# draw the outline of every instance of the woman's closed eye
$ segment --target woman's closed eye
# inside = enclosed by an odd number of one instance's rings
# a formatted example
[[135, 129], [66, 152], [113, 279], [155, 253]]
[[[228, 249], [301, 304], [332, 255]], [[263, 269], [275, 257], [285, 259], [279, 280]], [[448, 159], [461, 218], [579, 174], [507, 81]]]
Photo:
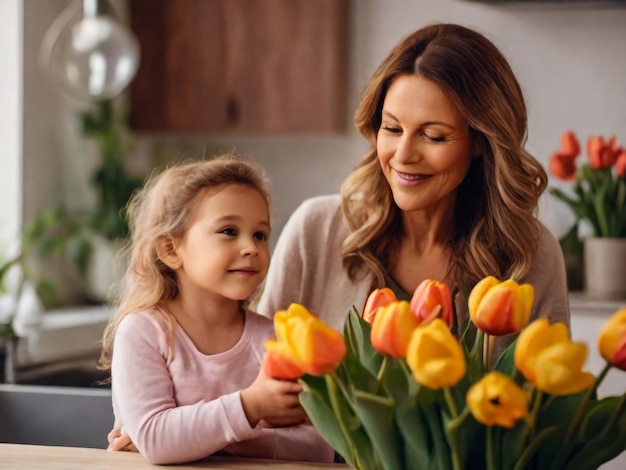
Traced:
[[445, 142], [449, 139], [448, 138], [444, 136], [436, 135], [428, 133], [422, 132], [422, 135], [428, 140], [434, 143], [441, 143]]
[[398, 134], [402, 132], [402, 129], [398, 127], [389, 125], [384, 125], [382, 128], [383, 130], [393, 134]]

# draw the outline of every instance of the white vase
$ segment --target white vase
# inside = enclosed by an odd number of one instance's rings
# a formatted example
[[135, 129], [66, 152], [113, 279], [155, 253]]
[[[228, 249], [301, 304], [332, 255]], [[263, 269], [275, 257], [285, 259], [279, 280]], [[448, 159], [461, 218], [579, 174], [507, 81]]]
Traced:
[[119, 252], [123, 245], [123, 240], [118, 240], [112, 241], [98, 235], [94, 235], [91, 239], [93, 250], [91, 262], [88, 268], [87, 278], [88, 284], [88, 294], [91, 300], [99, 302], [107, 302], [113, 300], [117, 295], [119, 288], [118, 281], [120, 280], [125, 268], [125, 263], [120, 259]]
[[585, 290], [590, 296], [609, 299], [626, 299], [626, 238], [586, 237], [584, 241], [584, 272]]

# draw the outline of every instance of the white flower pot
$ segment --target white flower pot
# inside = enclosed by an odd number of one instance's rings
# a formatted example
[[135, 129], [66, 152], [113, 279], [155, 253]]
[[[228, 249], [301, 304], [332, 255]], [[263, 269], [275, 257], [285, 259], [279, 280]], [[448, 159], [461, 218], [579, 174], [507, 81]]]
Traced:
[[585, 290], [590, 296], [609, 299], [626, 299], [626, 238], [612, 238], [588, 237], [584, 240], [584, 272]]

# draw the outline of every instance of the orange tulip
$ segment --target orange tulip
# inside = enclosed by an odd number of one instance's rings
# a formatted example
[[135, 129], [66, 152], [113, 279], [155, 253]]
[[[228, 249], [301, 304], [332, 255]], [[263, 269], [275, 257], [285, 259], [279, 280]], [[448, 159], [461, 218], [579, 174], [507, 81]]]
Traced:
[[379, 308], [386, 306], [393, 302], [398, 301], [393, 291], [389, 288], [382, 288], [380, 289], [376, 289], [370, 293], [367, 300], [362, 313], [362, 318], [370, 324], [372, 324]]
[[441, 318], [450, 328], [454, 321], [453, 317], [452, 301], [450, 292], [448, 286], [444, 283], [429, 279], [427, 279], [420, 283], [414, 293], [410, 303], [410, 310], [418, 319], [421, 324], [427, 324], [436, 318]]
[[616, 163], [616, 172], [619, 178], [626, 178], [626, 148], [619, 153]]
[[396, 358], [402, 358], [406, 357], [407, 348], [413, 332], [420, 322], [411, 312], [409, 303], [405, 301], [396, 301], [384, 307], [379, 308], [373, 323], [371, 333], [371, 343], [374, 349], [386, 355]]
[[266, 360], [268, 364], [264, 366], [266, 371], [277, 371], [278, 374], [293, 375], [295, 369], [299, 368], [303, 372], [314, 375], [323, 375], [334, 371], [346, 354], [347, 349], [342, 335], [328, 326], [302, 306], [298, 304], [291, 304], [287, 310], [277, 312], [274, 318], [274, 324], [278, 342], [269, 339], [265, 344], [267, 355]]
[[280, 343], [273, 340], [268, 340], [265, 344], [265, 355], [263, 363], [263, 369], [266, 376], [281, 380], [294, 380], [301, 376], [304, 372], [302, 368], [297, 363], [293, 355], [285, 343]]
[[587, 144], [587, 149], [590, 167], [596, 169], [604, 169], [611, 168], [616, 163], [618, 155], [621, 153], [621, 148], [616, 147], [616, 141], [615, 136], [611, 136], [608, 142], [605, 142], [603, 136], [589, 136]]
[[549, 168], [552, 175], [562, 180], [570, 180], [575, 179], [577, 168], [574, 158], [559, 152], [552, 154], [549, 160]]
[[495, 277], [489, 276], [482, 280], [473, 288], [468, 300], [469, 313], [473, 323], [487, 334], [495, 336], [501, 336], [519, 332], [528, 322], [534, 298], [534, 290], [530, 284], [519, 284], [513, 280], [507, 280], [500, 283]]
[[568, 157], [572, 159], [576, 157], [580, 154], [580, 145], [576, 135], [573, 131], [564, 131], [561, 136], [561, 154]]
[[626, 308], [622, 308], [612, 316], [609, 319], [602, 328], [598, 338], [598, 348], [602, 357], [609, 363], [615, 367], [620, 369], [626, 371]]

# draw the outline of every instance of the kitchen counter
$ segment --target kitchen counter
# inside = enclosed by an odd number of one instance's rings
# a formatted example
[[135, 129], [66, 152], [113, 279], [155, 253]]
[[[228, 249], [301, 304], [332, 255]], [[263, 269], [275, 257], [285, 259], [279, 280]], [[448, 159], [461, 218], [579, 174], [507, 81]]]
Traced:
[[[105, 470], [163, 468], [163, 466], [150, 465], [140, 454], [128, 452], [109, 452], [99, 449], [24, 445], [10, 444], [0, 444], [0, 468], [4, 470], [20, 470], [24, 469], [35, 470], [43, 469], [74, 470], [96, 469]], [[210, 457], [200, 461], [185, 465], [168, 466], [167, 468], [184, 469], [208, 468], [221, 470], [232, 469], [240, 469], [253, 470], [271, 468], [281, 468], [287, 470], [348, 469], [345, 464], [327, 464], [290, 462], [254, 459], [246, 459], [222, 457]]]

